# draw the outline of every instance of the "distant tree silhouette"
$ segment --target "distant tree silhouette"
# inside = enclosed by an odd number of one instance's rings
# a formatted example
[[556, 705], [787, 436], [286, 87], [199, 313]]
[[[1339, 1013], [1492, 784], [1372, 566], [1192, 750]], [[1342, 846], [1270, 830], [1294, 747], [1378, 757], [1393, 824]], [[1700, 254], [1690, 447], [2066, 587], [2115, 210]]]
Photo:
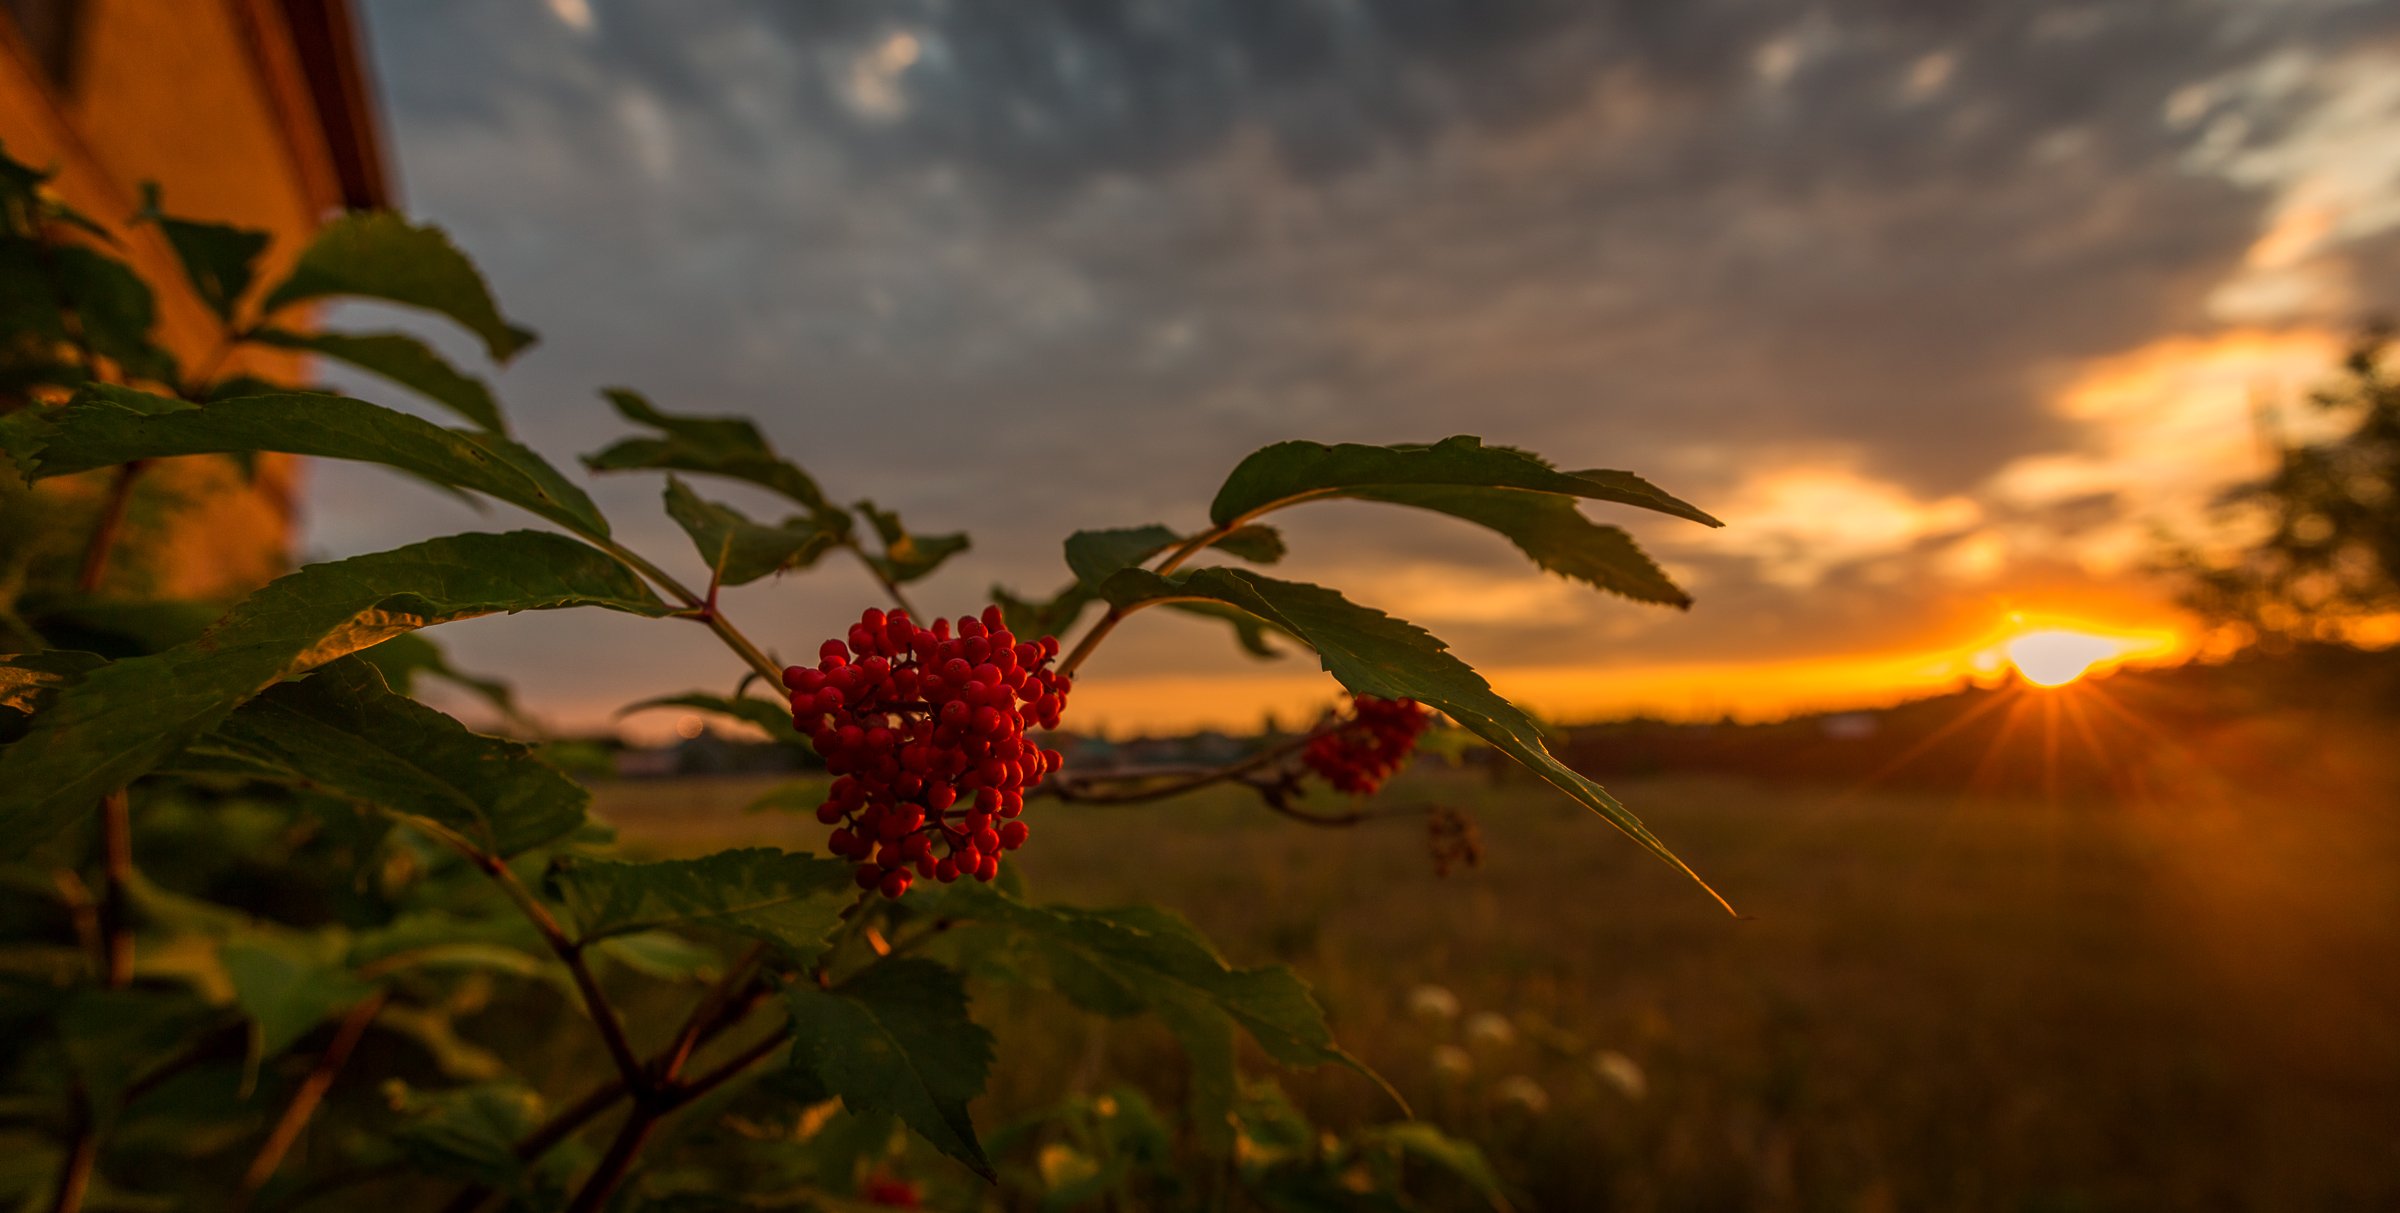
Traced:
[[2357, 643], [2387, 631], [2400, 613], [2400, 383], [2387, 363], [2395, 333], [2388, 323], [2369, 326], [2344, 361], [2339, 379], [2307, 396], [2308, 407], [2343, 418], [2348, 427], [2340, 436], [2312, 443], [2282, 445], [2274, 472], [2225, 495], [2222, 522], [2248, 540], [2210, 557], [2186, 552], [2179, 561], [2187, 577], [2185, 603], [2215, 625], [2248, 633], [2246, 638], [2275, 649], [2308, 643]]

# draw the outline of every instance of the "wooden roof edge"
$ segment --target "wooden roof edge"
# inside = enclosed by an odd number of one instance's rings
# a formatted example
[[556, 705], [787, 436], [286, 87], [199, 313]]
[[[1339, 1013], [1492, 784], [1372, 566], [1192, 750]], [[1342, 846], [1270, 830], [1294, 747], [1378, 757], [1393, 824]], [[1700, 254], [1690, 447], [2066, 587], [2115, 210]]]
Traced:
[[389, 170], [382, 127], [361, 32], [347, 0], [275, 0], [298, 61], [337, 182], [342, 206], [352, 209], [388, 208], [396, 204], [396, 187]]

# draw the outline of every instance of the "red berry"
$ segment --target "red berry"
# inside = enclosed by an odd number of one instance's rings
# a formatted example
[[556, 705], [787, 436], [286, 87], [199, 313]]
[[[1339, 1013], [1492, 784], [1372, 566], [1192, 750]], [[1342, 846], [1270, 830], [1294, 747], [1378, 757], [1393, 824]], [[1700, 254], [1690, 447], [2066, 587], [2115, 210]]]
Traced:
[[1312, 739], [1302, 754], [1303, 763], [1338, 790], [1356, 795], [1372, 794], [1403, 765], [1431, 720], [1431, 712], [1411, 699], [1386, 700], [1368, 695], [1353, 698], [1352, 717]]
[[966, 876], [989, 881], [997, 875], [1001, 851], [1021, 846], [1028, 831], [1012, 818], [1023, 809], [1025, 791], [1056, 769], [1061, 757], [1026, 740], [1028, 726], [1056, 727], [1069, 684], [1048, 668], [1061, 649], [1053, 637], [1019, 640], [997, 608], [920, 628], [902, 612], [867, 611], [838, 638], [820, 646], [818, 668], [794, 667], [784, 673], [797, 729], [810, 737], [835, 780], [818, 815], [833, 831], [826, 842], [829, 852], [855, 861], [858, 884], [900, 897], [914, 877], [950, 881]]

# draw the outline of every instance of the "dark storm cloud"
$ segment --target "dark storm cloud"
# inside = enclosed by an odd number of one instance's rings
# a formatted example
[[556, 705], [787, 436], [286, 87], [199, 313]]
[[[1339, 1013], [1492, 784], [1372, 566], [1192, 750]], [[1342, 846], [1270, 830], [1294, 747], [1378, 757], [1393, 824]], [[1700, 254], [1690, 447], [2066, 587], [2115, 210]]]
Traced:
[[[2330, 51], [2393, 35], [2388, 5], [1433, 2], [594, 4], [581, 32], [538, 3], [408, 1], [367, 6], [409, 203], [453, 228], [548, 343], [505, 381], [532, 434], [555, 450], [589, 449], [611, 432], [588, 387], [629, 380], [682, 407], [753, 412], [842, 491], [897, 497], [928, 525], [975, 524], [984, 556], [963, 581], [1054, 557], [1066, 529], [1194, 512], [1226, 465], [1260, 442], [1289, 436], [1388, 441], [1472, 430], [1578, 461], [1642, 468], [1705, 500], [1764, 462], [1827, 449], [1928, 499], [1969, 489], [2011, 458], [2070, 440], [2040, 392], [2060, 367], [2204, 324], [2205, 295], [2242, 261], [2268, 199], [2190, 165], [2211, 116], [2165, 120], [2178, 91], [2291, 50]], [[1506, 553], [1383, 520], [1301, 530], [1338, 548], [1501, 565]], [[1755, 618], [1786, 592], [1756, 581], [1742, 558], [1696, 554], [1726, 617]], [[2246, 98], [2247, 138], [2270, 142], [2293, 114]], [[328, 516], [328, 543], [381, 541], [375, 525]], [[610, 502], [645, 508], [647, 487], [609, 490]]]

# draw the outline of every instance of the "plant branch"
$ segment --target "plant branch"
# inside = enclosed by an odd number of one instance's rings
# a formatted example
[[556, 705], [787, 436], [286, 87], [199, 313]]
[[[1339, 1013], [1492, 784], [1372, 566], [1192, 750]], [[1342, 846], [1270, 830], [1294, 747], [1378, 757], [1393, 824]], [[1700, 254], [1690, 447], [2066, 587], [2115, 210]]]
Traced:
[[100, 970], [104, 985], [110, 988], [123, 988], [131, 983], [134, 959], [134, 950], [130, 919], [128, 889], [133, 876], [129, 803], [126, 791], [120, 788], [104, 797], [101, 804], [101, 831], [104, 881], [97, 906], [96, 920], [101, 942]]
[[[627, 1085], [621, 1076], [598, 1085], [519, 1140], [512, 1151], [519, 1162], [530, 1164], [569, 1138], [629, 1094]], [[764, 992], [755, 983], [721, 1005], [711, 1019], [700, 1029], [693, 1045], [696, 1049], [743, 1022], [764, 998]], [[488, 1200], [491, 1189], [479, 1184], [466, 1187], [445, 1208], [445, 1213], [472, 1213]], [[647, 1063], [653, 1072], [662, 1070], [675, 1045]]]
[[919, 618], [918, 613], [897, 582], [864, 548], [852, 538], [843, 543], [855, 555], [870, 574], [897, 606], [913, 618]]
[[788, 1024], [770, 1033], [692, 1082], [669, 1084], [650, 1097], [636, 1099], [616, 1137], [568, 1208], [567, 1213], [596, 1213], [620, 1187], [637, 1156], [667, 1116], [736, 1077], [780, 1048], [791, 1035]]
[[78, 1081], [73, 1093], [74, 1113], [78, 1127], [61, 1164], [59, 1176], [49, 1207], [50, 1213], [79, 1213], [97, 1163], [98, 1141], [91, 1119], [88, 1097]]
[[341, 1022], [323, 1054], [301, 1084], [243, 1176], [233, 1202], [234, 1210], [244, 1209], [271, 1178], [324, 1099], [339, 1072], [389, 997], [380, 989], [355, 1003]]
[[533, 925], [549, 947], [567, 967], [612, 1058], [630, 1090], [646, 1094], [652, 1087], [649, 1074], [635, 1055], [614, 1006], [608, 1000], [583, 957], [581, 946], [569, 937], [553, 915], [534, 897], [503, 861], [478, 851], [471, 854], [478, 866], [497, 883]]
[[666, 1111], [644, 1100], [636, 1100], [624, 1123], [601, 1159], [567, 1208], [566, 1213], [597, 1213], [621, 1185], [633, 1162], [656, 1129]]
[[689, 616], [706, 624], [735, 654], [772, 685], [782, 686], [782, 669], [717, 610], [712, 600], [695, 592], [645, 558], [608, 538], [589, 540], [636, 572], [650, 580], [694, 613]]
[[76, 584], [78, 592], [88, 594], [96, 591], [104, 576], [110, 556], [121, 534], [135, 482], [146, 467], [145, 461], [133, 460], [118, 466], [102, 501], [101, 508], [82, 555]]
[[653, 1062], [653, 1073], [660, 1084], [672, 1083], [701, 1041], [707, 1028], [718, 1020], [740, 992], [748, 988], [766, 954], [767, 946], [763, 942], [755, 944], [745, 952], [694, 1008], [670, 1045]]

